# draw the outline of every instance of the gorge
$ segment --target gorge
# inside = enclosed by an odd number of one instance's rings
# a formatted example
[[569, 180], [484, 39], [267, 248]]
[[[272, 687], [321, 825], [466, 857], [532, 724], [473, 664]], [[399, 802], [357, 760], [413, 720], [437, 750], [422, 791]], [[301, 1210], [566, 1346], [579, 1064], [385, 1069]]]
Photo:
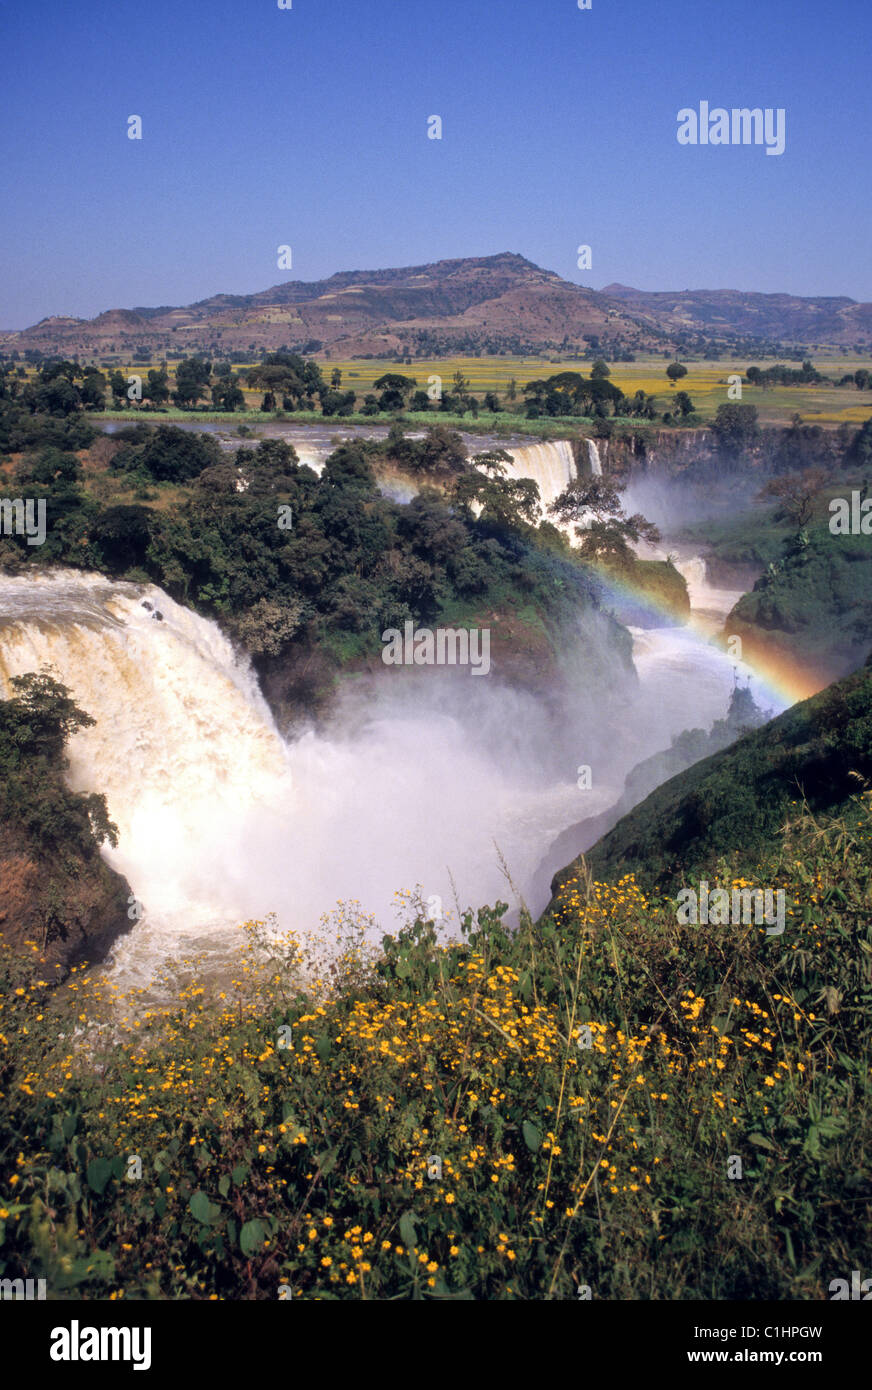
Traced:
[[[193, 613], [156, 588], [61, 570], [0, 579], [0, 679], [7, 695], [10, 676], [48, 668], [97, 722], [70, 742], [70, 784], [76, 790], [104, 792], [119, 833], [118, 847], [103, 846], [104, 859], [126, 879], [144, 914], [114, 946], [112, 971], [125, 982], [144, 982], [157, 964], [194, 949], [228, 954], [239, 922], [276, 912], [280, 926], [314, 934], [339, 900], [356, 902], [372, 936], [395, 927], [396, 893], [416, 889], [460, 908], [514, 894], [504, 878], [501, 855], [518, 895], [536, 912], [546, 905], [536, 871], [551, 842], [574, 821], [609, 808], [631, 768], [689, 727], [707, 726], [724, 715], [734, 681], [733, 663], [696, 629], [674, 626], [633, 630], [634, 677], [613, 647], [610, 629], [593, 616], [580, 625], [564, 657], [565, 683], [550, 702], [501, 678], [498, 666], [487, 681], [463, 682], [451, 669], [393, 670], [348, 683], [328, 721], [283, 739], [249, 665], [214, 623]], [[695, 608], [712, 621], [726, 613], [737, 595], [709, 588], [700, 560], [684, 563]], [[564, 454], [544, 445], [540, 479], [569, 466]], [[592, 788], [579, 791], [578, 765], [593, 768]]]

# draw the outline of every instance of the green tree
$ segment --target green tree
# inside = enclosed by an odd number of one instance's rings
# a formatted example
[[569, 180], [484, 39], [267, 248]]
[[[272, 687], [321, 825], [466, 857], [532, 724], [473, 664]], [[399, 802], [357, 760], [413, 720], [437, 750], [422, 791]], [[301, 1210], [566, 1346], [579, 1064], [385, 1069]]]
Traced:
[[126, 405], [128, 385], [126, 380], [120, 370], [116, 369], [112, 373], [109, 379], [109, 384], [115, 406]]
[[730, 402], [719, 405], [712, 427], [718, 441], [720, 451], [727, 458], [736, 459], [742, 451], [754, 445], [759, 437], [759, 432], [757, 409], [752, 405]]
[[213, 407], [229, 413], [245, 407], [245, 397], [235, 377], [228, 377], [217, 380], [213, 385], [211, 392]]
[[378, 402], [379, 410], [384, 411], [392, 411], [404, 409], [409, 398], [417, 385], [417, 381], [398, 373], [386, 373], [373, 383], [373, 389], [381, 392]]
[[532, 479], [518, 479], [505, 476], [513, 458], [504, 450], [495, 448], [476, 455], [472, 461], [474, 467], [461, 474], [455, 482], [452, 495], [459, 512], [469, 520], [474, 516], [474, 502], [480, 507], [479, 522], [495, 525], [501, 529], [525, 532], [537, 524], [540, 512], [540, 496], [538, 486]]
[[183, 408], [193, 406], [206, 394], [211, 375], [211, 363], [197, 357], [180, 360], [176, 368], [176, 387], [173, 397], [176, 404]]
[[206, 468], [220, 462], [222, 457], [220, 447], [211, 436], [194, 433], [169, 425], [160, 425], [153, 433], [146, 444], [140, 457], [140, 463], [156, 481], [184, 482], [195, 478]]
[[869, 418], [855, 435], [848, 450], [847, 457], [849, 461], [855, 462], [864, 467], [872, 466], [872, 417]]
[[146, 384], [143, 389], [143, 396], [157, 406], [164, 404], [170, 397], [167, 369], [164, 367], [158, 370], [153, 369], [149, 370]]
[[660, 540], [659, 529], [640, 514], [626, 515], [621, 497], [625, 485], [619, 485], [605, 475], [575, 479], [550, 507], [548, 512], [564, 523], [576, 521], [575, 532], [580, 542], [579, 551], [583, 559], [612, 568], [620, 568], [631, 564], [635, 558], [631, 546], [643, 540], [653, 544]]
[[90, 370], [85, 375], [81, 389], [81, 397], [82, 405], [86, 408], [97, 410], [105, 409], [106, 400], [105, 395], [106, 379], [99, 371]]
[[666, 374], [673, 386], [677, 380], [682, 378], [687, 375], [687, 369], [684, 365], [677, 361], [671, 361], [666, 368]]

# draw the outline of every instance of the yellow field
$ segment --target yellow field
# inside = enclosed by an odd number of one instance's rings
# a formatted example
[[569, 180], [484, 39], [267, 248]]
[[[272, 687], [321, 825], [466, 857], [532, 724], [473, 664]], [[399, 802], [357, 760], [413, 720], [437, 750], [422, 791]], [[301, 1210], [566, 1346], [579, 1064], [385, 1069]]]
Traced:
[[[512, 378], [517, 382], [519, 402], [526, 382], [569, 370], [589, 375], [591, 361], [529, 357], [509, 358], [500, 356], [473, 358], [455, 357], [415, 360], [410, 366], [382, 361], [330, 360], [321, 365], [326, 378], [336, 366], [342, 371], [342, 387], [364, 393], [388, 370], [413, 377], [424, 388], [430, 375], [440, 375], [446, 388], [457, 370], [461, 370], [477, 396], [492, 390], [503, 396]], [[727, 359], [711, 362], [687, 362], [688, 374], [673, 389], [665, 374], [668, 358], [648, 356], [631, 363], [610, 364], [611, 381], [630, 397], [640, 389], [656, 397], [659, 410], [669, 410], [668, 398], [680, 389], [688, 392], [703, 420], [712, 417], [720, 404], [727, 401], [728, 377], [733, 374], [743, 375], [753, 359]], [[797, 411], [806, 420], [817, 423], [860, 423], [872, 415], [872, 392], [860, 392], [853, 388], [801, 386], [780, 387], [764, 390], [745, 385], [741, 400], [756, 405], [762, 423], [786, 423]], [[869, 368], [869, 361], [850, 354], [813, 358], [816, 369], [837, 380], [863, 366]], [[764, 359], [760, 366], [772, 365], [772, 359]]]
[[[444, 389], [449, 390], [454, 373], [460, 370], [479, 399], [488, 391], [496, 391], [507, 410], [523, 414], [523, 386], [529, 381], [569, 370], [589, 375], [591, 362], [586, 360], [496, 356], [492, 357], [451, 357], [416, 360], [410, 365], [382, 360], [328, 359], [319, 363], [326, 381], [336, 367], [342, 372], [342, 390], [354, 389], [360, 397], [373, 390], [373, 383], [386, 373], [397, 372], [414, 378], [420, 388], [426, 388], [430, 376], [441, 376]], [[632, 363], [610, 364], [611, 381], [630, 397], [640, 389], [653, 396], [659, 413], [670, 409], [669, 400], [679, 389], [688, 392], [701, 419], [707, 422], [728, 398], [728, 376], [744, 374], [752, 359], [729, 359], [686, 363], [688, 374], [673, 388], [664, 373], [669, 359], [649, 354]], [[872, 392], [849, 387], [821, 386], [778, 386], [766, 390], [744, 385], [741, 401], [755, 405], [762, 424], [787, 424], [796, 412], [807, 422], [834, 425], [841, 423], [859, 425], [872, 415]], [[832, 353], [811, 357], [817, 370], [836, 380], [870, 363], [868, 358]], [[124, 375], [147, 376], [149, 365], [128, 363], [118, 367]], [[263, 397], [262, 390], [244, 390], [248, 410], [257, 410]], [[505, 394], [513, 378], [517, 386], [517, 400], [511, 404]], [[253, 363], [242, 360], [233, 364], [234, 371], [243, 371]], [[759, 366], [772, 366], [772, 359], [758, 359]], [[174, 366], [170, 364], [171, 387]]]

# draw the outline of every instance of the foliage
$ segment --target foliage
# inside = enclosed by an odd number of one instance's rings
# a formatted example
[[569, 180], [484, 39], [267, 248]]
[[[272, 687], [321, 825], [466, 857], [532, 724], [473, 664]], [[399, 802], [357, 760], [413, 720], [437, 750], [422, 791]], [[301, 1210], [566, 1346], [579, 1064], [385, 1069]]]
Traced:
[[635, 556], [631, 546], [641, 540], [657, 543], [660, 531], [640, 514], [626, 516], [620, 496], [625, 486], [603, 476], [574, 479], [549, 508], [550, 513], [565, 523], [572, 520], [582, 523], [574, 527], [580, 543], [579, 554], [584, 559], [611, 571], [622, 569], [628, 573], [634, 566]]
[[[615, 884], [591, 881], [581, 866], [553, 914], [507, 931], [504, 904], [463, 915], [460, 933], [445, 942], [418, 895], [407, 896], [406, 925], [376, 950], [351, 904], [338, 912], [333, 957], [311, 962], [299, 943], [250, 923], [234, 984], [216, 989], [192, 962], [182, 962], [161, 996], [117, 998], [91, 971], [76, 972], [65, 993], [47, 989], [44, 964], [0, 953], [0, 1266], [4, 1277], [45, 1277], [50, 1297], [150, 1299], [575, 1299], [803, 1299], [826, 1298], [830, 1278], [863, 1266], [870, 1210], [865, 1161], [870, 1141], [870, 884], [868, 828], [819, 822], [797, 810], [778, 852], [790, 913], [783, 939], [752, 926], [718, 930], [678, 927], [674, 902], [649, 895], [626, 873]], [[735, 878], [741, 887], [775, 868], [765, 863]], [[742, 1159], [742, 1179], [729, 1180], [731, 1156]], [[69, 1043], [73, 1013], [80, 1043]]]
[[71, 735], [95, 722], [75, 705], [67, 688], [45, 673], [11, 677], [13, 697], [0, 703], [0, 818], [6, 831], [18, 835], [22, 849], [34, 852], [38, 859], [75, 853], [91, 858], [104, 840], [114, 846], [117, 842], [117, 829], [109, 819], [105, 797], [99, 794], [76, 794], [67, 788], [62, 777], [67, 765], [64, 746]]
[[759, 437], [757, 410], [753, 405], [728, 402], [718, 406], [712, 428], [717, 438], [719, 447], [723, 455], [732, 460], [736, 460], [742, 452], [756, 443]]
[[589, 857], [593, 871], [607, 878], [614, 874], [632, 872], [647, 886], [669, 886], [692, 879], [708, 862], [731, 853], [736, 845], [752, 860], [761, 859], [800, 798], [813, 814], [837, 814], [863, 780], [872, 777], [872, 663], [859, 672], [792, 708], [722, 752], [703, 760], [657, 789], [600, 841]]
[[[454, 604], [472, 600], [519, 609], [531, 602], [548, 614], [549, 630], [556, 631], [566, 616], [599, 602], [599, 582], [580, 568], [551, 527], [537, 532], [538, 505], [533, 484], [470, 468], [460, 436], [439, 423], [418, 439], [407, 439], [399, 423], [384, 442], [347, 441], [336, 446], [318, 477], [282, 439], [265, 439], [228, 457], [211, 437], [166, 424], [152, 429], [139, 423], [114, 434], [114, 451], [98, 492], [73, 455], [49, 444], [21, 465], [34, 496], [47, 502], [47, 539], [42, 547], [30, 547], [15, 535], [0, 542], [2, 558], [17, 565], [60, 563], [159, 585], [173, 597], [223, 622], [258, 660], [275, 659], [292, 646], [309, 649], [317, 645], [343, 663], [381, 650], [381, 632], [409, 620], [430, 624]], [[425, 490], [403, 505], [380, 493], [372, 466], [378, 457], [427, 481], [464, 485], [447, 495]]]

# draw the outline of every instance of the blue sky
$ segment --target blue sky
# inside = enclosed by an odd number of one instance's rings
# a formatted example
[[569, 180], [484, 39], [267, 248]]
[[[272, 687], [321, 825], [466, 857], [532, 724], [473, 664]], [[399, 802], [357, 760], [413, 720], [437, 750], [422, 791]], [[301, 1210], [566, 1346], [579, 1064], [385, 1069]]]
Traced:
[[[872, 298], [870, 191], [872, 6], [865, 0], [756, 0], [739, 5], [705, 0], [594, 0], [590, 11], [578, 11], [576, 0], [296, 0], [287, 12], [271, 0], [150, 0], [140, 3], [7, 0], [0, 21], [5, 190], [0, 221], [0, 328], [23, 327], [51, 313], [89, 317], [109, 307], [187, 303], [218, 292], [249, 293], [289, 278], [311, 280], [342, 270], [416, 264], [448, 257], [516, 251], [570, 279], [599, 288], [616, 280], [646, 289], [731, 288]], [[772, 158], [760, 147], [682, 147], [676, 141], [676, 112], [703, 99], [714, 105], [786, 108], [786, 151]], [[293, 272], [277, 270], [276, 247], [293, 246]], [[127, 140], [127, 117], [142, 116], [143, 141]], [[592, 246], [592, 270], [577, 270], [576, 247]], [[443, 119], [443, 140], [427, 140], [427, 117]]]

